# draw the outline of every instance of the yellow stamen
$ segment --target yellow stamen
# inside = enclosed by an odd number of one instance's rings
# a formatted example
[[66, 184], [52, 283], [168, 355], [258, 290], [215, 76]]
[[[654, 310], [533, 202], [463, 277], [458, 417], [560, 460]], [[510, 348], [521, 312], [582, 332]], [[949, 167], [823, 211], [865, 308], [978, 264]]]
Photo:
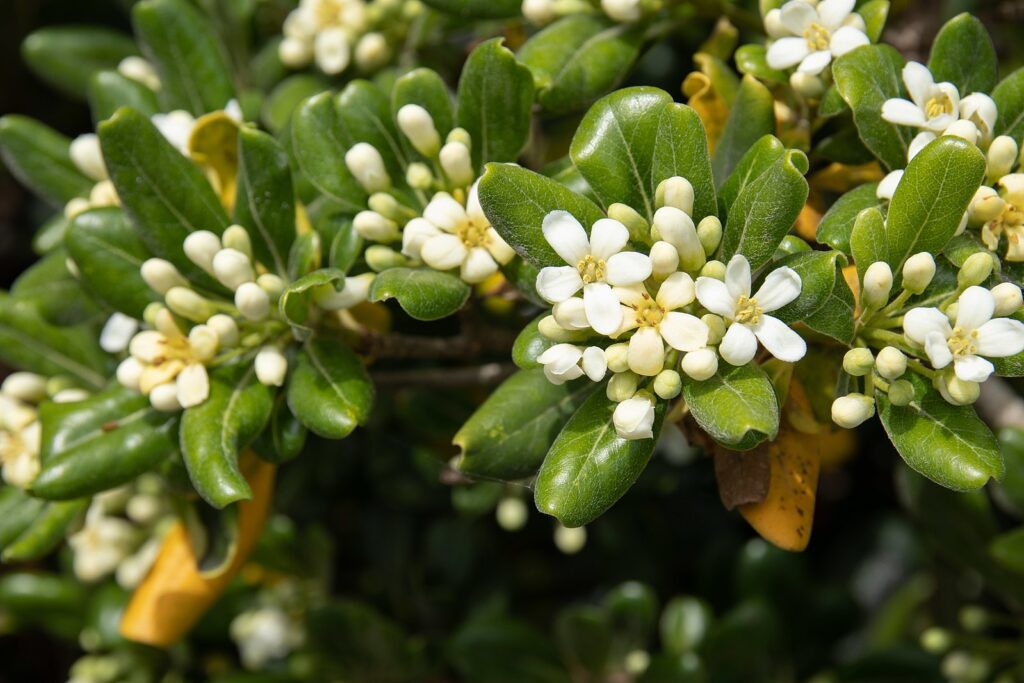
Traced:
[[829, 31], [823, 26], [816, 22], [812, 22], [803, 32], [803, 37], [806, 39], [808, 47], [813, 51], [819, 51], [828, 50], [831, 36]]
[[482, 225], [474, 223], [471, 219], [467, 219], [463, 224], [458, 227], [456, 234], [468, 249], [476, 247], [486, 247], [488, 243], [488, 231], [489, 225]]
[[968, 334], [961, 327], [956, 327], [948, 340], [948, 346], [951, 353], [957, 357], [963, 357], [975, 355], [977, 348], [977, 342], [978, 334], [977, 330], [971, 330]]
[[925, 111], [927, 119], [932, 119], [944, 114], [951, 114], [953, 110], [953, 103], [949, 96], [944, 93], [941, 93], [928, 100], [925, 107]]
[[641, 302], [635, 307], [637, 323], [641, 327], [658, 327], [666, 314], [666, 310], [659, 305], [647, 293], [643, 293]]
[[759, 322], [760, 318], [763, 313], [763, 309], [757, 306], [757, 300], [746, 296], [741, 296], [737, 299], [736, 312], [734, 318], [735, 322], [750, 325], [755, 325]]
[[582, 280], [586, 284], [603, 281], [605, 276], [606, 262], [588, 254], [577, 264], [577, 268]]

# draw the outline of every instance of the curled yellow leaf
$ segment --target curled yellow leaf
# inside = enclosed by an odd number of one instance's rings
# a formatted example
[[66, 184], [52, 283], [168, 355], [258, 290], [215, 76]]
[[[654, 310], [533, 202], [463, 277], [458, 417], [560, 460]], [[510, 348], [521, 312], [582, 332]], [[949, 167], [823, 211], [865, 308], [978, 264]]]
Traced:
[[191, 158], [203, 169], [221, 200], [222, 204], [229, 213], [233, 208], [236, 193], [238, 169], [238, 123], [222, 111], [215, 111], [197, 118], [188, 142]]

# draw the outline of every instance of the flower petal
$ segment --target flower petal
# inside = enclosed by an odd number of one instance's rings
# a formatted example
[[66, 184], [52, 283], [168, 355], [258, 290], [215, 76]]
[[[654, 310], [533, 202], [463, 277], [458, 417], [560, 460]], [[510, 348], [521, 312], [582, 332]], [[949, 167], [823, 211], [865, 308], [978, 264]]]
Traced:
[[870, 40], [864, 32], [856, 28], [848, 26], [845, 26], [838, 29], [832, 36], [829, 47], [831, 54], [835, 57], [840, 57], [858, 47], [869, 44]]
[[425, 208], [422, 216], [436, 227], [452, 234], [469, 219], [463, 206], [449, 194], [445, 192], [437, 192]]
[[558, 303], [571, 297], [583, 287], [583, 282], [577, 269], [572, 266], [562, 266], [560, 267], [544, 267], [538, 274], [536, 286], [538, 292], [547, 302]]
[[905, 336], [913, 342], [919, 345], [924, 345], [929, 335], [933, 333], [939, 333], [945, 341], [952, 333], [952, 329], [946, 316], [937, 308], [930, 307], [926, 308], [914, 308], [905, 315], [903, 325]]
[[586, 232], [577, 219], [567, 212], [558, 210], [551, 212], [545, 216], [542, 226], [543, 235], [555, 252], [569, 264], [575, 267], [590, 251], [590, 247]]
[[607, 360], [603, 349], [595, 346], [590, 346], [583, 352], [582, 361], [582, 368], [584, 372], [592, 381], [597, 382], [601, 381], [604, 377], [607, 371]]
[[899, 125], [903, 125], [917, 127], [923, 127], [926, 123], [925, 113], [914, 103], [904, 99], [897, 98], [893, 98], [885, 101], [882, 106], [882, 118], [887, 121]]
[[590, 252], [596, 259], [606, 260], [618, 253], [625, 247], [629, 237], [628, 229], [619, 221], [605, 217], [595, 222], [592, 227], [590, 237]]
[[659, 327], [661, 335], [669, 345], [678, 350], [685, 351], [694, 351], [706, 346], [709, 335], [709, 328], [705, 323], [695, 316], [677, 311], [670, 311], [664, 318]]
[[627, 357], [630, 370], [642, 376], [655, 376], [663, 369], [665, 357], [665, 350], [661, 335], [653, 327], [642, 327], [630, 338], [628, 348]]
[[538, 362], [547, 367], [557, 374], [563, 373], [579, 363], [583, 355], [583, 350], [579, 347], [575, 345], [566, 343], [561, 343], [553, 346], [546, 350], [537, 358]]
[[1015, 355], [1024, 351], [1024, 322], [1009, 318], [997, 318], [985, 323], [977, 329], [977, 354], [994, 358], [1000, 358]]
[[886, 199], [891, 200], [899, 183], [902, 179], [904, 173], [904, 169], [898, 169], [887, 174], [880, 182], [876, 190], [876, 196], [881, 199]]
[[739, 254], [734, 255], [727, 266], [725, 277], [725, 283], [730, 296], [735, 300], [742, 296], [750, 296], [751, 290], [751, 271], [749, 263], [744, 256]]
[[642, 282], [652, 274], [652, 264], [649, 256], [636, 252], [622, 252], [614, 254], [607, 260], [605, 280], [612, 285], [630, 285]]
[[719, 346], [719, 353], [724, 360], [733, 365], [738, 366], [744, 365], [751, 361], [757, 352], [757, 340], [753, 332], [745, 325], [738, 323], [732, 323], [728, 329]]
[[853, 10], [855, 4], [855, 0], [823, 0], [816, 7], [820, 22], [827, 30], [834, 31], [841, 26]]
[[469, 219], [477, 225], [491, 225], [485, 214], [480, 203], [478, 191], [479, 179], [471, 187], [469, 193], [466, 206], [466, 212]]
[[769, 48], [766, 54], [766, 61], [771, 68], [783, 70], [794, 66], [802, 61], [810, 53], [806, 39], [795, 37], [785, 37], [774, 41]]
[[977, 355], [959, 357], [954, 359], [954, 370], [957, 377], [961, 380], [975, 382], [983, 382], [987, 380], [994, 370], [992, 363]]
[[613, 413], [613, 423], [619, 437], [631, 440], [653, 438], [653, 425], [655, 417], [654, 403], [646, 397], [636, 397], [620, 402], [616, 407]]
[[911, 61], [906, 64], [902, 71], [902, 78], [909, 94], [913, 102], [922, 107], [926, 104], [928, 99], [931, 97], [930, 93], [935, 84], [934, 79], [929, 69], [920, 63]]
[[440, 234], [425, 241], [421, 250], [421, 257], [426, 264], [435, 269], [445, 271], [459, 266], [467, 256], [466, 247], [460, 239], [454, 235], [448, 234]]
[[811, 53], [802, 60], [798, 68], [798, 72], [814, 75], [820, 74], [829, 64], [832, 59], [832, 54], [830, 50], [820, 50]]
[[686, 273], [678, 272], [672, 274], [661, 284], [655, 299], [660, 306], [669, 311], [683, 307], [693, 302], [695, 295], [695, 287], [692, 278]]
[[508, 263], [515, 256], [515, 252], [513, 248], [505, 242], [498, 232], [493, 228], [487, 229], [487, 249], [497, 262], [503, 265]]
[[441, 231], [431, 223], [422, 217], [418, 217], [409, 221], [402, 230], [402, 253], [407, 256], [421, 261], [421, 252], [423, 244], [429, 239], [433, 237], [441, 234]]
[[791, 302], [799, 296], [802, 286], [801, 278], [794, 270], [788, 267], [780, 267], [769, 274], [764, 281], [754, 297], [759, 307], [766, 312], [774, 311]]
[[461, 279], [468, 283], [473, 284], [481, 282], [498, 270], [498, 265], [488, 250], [482, 247], [473, 247], [469, 252], [462, 264], [460, 275]]
[[204, 402], [209, 395], [209, 381], [206, 369], [202, 364], [194, 363], [187, 366], [176, 376], [176, 388], [178, 400], [183, 408], [187, 408], [199, 405]]
[[940, 369], [949, 365], [953, 358], [948, 346], [947, 340], [940, 332], [932, 331], [927, 336], [924, 341], [925, 351], [934, 368]]
[[816, 22], [820, 19], [818, 13], [812, 5], [806, 2], [798, 2], [790, 1], [782, 6], [780, 19], [784, 27], [794, 34], [799, 35], [812, 23]]
[[701, 305], [713, 313], [731, 319], [735, 313], [736, 298], [732, 297], [724, 282], [710, 277], [703, 276], [696, 279], [695, 286], [696, 295]]
[[604, 283], [591, 283], [584, 286], [584, 301], [587, 318], [592, 328], [600, 334], [611, 335], [618, 331], [622, 320], [622, 312], [618, 299], [608, 284]]
[[978, 286], [970, 286], [959, 296], [955, 326], [961, 328], [965, 333], [979, 328], [991, 319], [995, 308], [995, 299], [989, 290]]
[[589, 322], [587, 321], [583, 299], [578, 297], [571, 297], [561, 302], [555, 303], [552, 309], [552, 314], [557, 322], [562, 328], [571, 330], [576, 329], [585, 329], [589, 328]]
[[936, 134], [931, 131], [920, 131], [912, 140], [908, 148], [908, 153], [907, 157], [908, 161], [912, 160], [915, 156], [929, 144], [937, 138]]
[[757, 338], [762, 344], [775, 358], [787, 362], [795, 362], [801, 359], [806, 353], [806, 343], [801, 336], [780, 320], [772, 316], [762, 315], [754, 331]]

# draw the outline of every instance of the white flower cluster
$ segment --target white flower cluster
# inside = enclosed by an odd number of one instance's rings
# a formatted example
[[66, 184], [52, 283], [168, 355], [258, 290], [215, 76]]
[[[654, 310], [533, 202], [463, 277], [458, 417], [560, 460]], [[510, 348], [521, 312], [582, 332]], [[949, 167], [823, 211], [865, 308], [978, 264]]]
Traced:
[[354, 216], [354, 228], [365, 239], [384, 245], [401, 242], [401, 254], [385, 246], [373, 247], [367, 250], [367, 263], [377, 271], [393, 266], [423, 263], [434, 269], [444, 271], [458, 269], [460, 277], [467, 283], [479, 283], [493, 275], [514, 257], [514, 252], [491, 226], [481, 207], [477, 194], [476, 175], [471, 156], [471, 138], [463, 128], [451, 130], [443, 145], [431, 114], [419, 105], [407, 104], [398, 111], [397, 118], [400, 130], [419, 154], [436, 163], [442, 177], [436, 177], [425, 163], [417, 162], [409, 163], [406, 173], [407, 184], [423, 198], [434, 192], [419, 215], [392, 192], [393, 184], [380, 151], [366, 142], [357, 143], [345, 154], [346, 167], [370, 196], [367, 209]]
[[638, 231], [649, 229], [652, 244], [649, 255], [627, 249], [631, 232], [621, 220], [606, 217], [594, 223], [589, 235], [576, 218], [564, 211], [550, 212], [541, 226], [546, 240], [567, 265], [542, 268], [537, 279], [537, 292], [553, 305], [552, 314], [539, 322], [540, 333], [556, 343], [538, 358], [548, 379], [557, 385], [586, 375], [591, 381], [602, 381], [609, 370], [614, 374], [607, 383], [607, 397], [619, 403], [613, 416], [618, 435], [626, 439], [652, 438], [655, 395], [667, 401], [679, 395], [683, 382], [676, 365], [693, 380], [705, 381], [717, 373], [719, 356], [731, 365], [743, 365], [754, 359], [759, 341], [771, 355], [791, 363], [802, 358], [807, 349], [802, 337], [769, 313], [793, 301], [801, 291], [800, 276], [786, 266], [770, 272], [757, 292], [751, 296], [751, 268], [746, 258], [736, 254], [727, 265], [706, 258], [717, 249], [722, 233], [721, 223], [712, 215], [695, 227], [692, 219], [693, 187], [686, 179], [677, 176], [663, 181], [656, 191], [657, 207], [651, 226], [630, 208], [613, 204], [608, 213], [622, 217]]
[[230, 636], [238, 647], [241, 661], [245, 668], [256, 671], [263, 669], [268, 663], [286, 658], [294, 649], [302, 645], [304, 638], [302, 625], [279, 605], [273, 604], [242, 612], [232, 620], [230, 627]]

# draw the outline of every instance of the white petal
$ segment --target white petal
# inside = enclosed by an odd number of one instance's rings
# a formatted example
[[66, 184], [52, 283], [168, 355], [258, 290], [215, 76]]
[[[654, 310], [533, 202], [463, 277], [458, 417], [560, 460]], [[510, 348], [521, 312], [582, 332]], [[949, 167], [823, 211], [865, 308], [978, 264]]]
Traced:
[[577, 365], [574, 365], [563, 373], [556, 373], [548, 366], [544, 366], [543, 370], [545, 375], [552, 384], [561, 385], [568, 381], [581, 377], [584, 373], [583, 369]]
[[621, 251], [627, 243], [629, 235], [628, 230], [621, 222], [608, 218], [597, 220], [592, 227], [590, 237], [590, 252], [596, 259], [607, 260]]
[[940, 332], [932, 331], [927, 336], [924, 341], [925, 351], [934, 367], [938, 369], [946, 367], [952, 360], [952, 354], [949, 349], [947, 340]]
[[654, 403], [649, 399], [642, 397], [628, 399], [619, 403], [616, 407], [613, 416], [613, 422], [619, 437], [632, 440], [636, 439], [653, 438], [653, 425], [655, 417]]
[[579, 347], [572, 344], [564, 343], [553, 345], [538, 357], [538, 362], [550, 368], [551, 371], [557, 374], [562, 374], [578, 364], [583, 355], [583, 350]]
[[686, 273], [679, 272], [671, 274], [661, 285], [656, 296], [656, 301], [660, 306], [669, 311], [677, 309], [692, 303], [695, 297], [695, 287], [692, 278]]
[[429, 239], [441, 234], [440, 230], [430, 222], [420, 216], [409, 221], [402, 230], [402, 253], [407, 256], [414, 259], [421, 260], [421, 252], [423, 244]]
[[958, 378], [964, 381], [979, 382], [983, 382], [987, 380], [994, 370], [994, 366], [990, 362], [979, 356], [973, 355], [954, 359], [954, 370]]
[[944, 340], [952, 334], [952, 329], [946, 316], [938, 308], [914, 308], [905, 315], [903, 327], [907, 338], [920, 345], [924, 345], [928, 336], [934, 332], [940, 334]]
[[912, 160], [915, 156], [929, 144], [937, 138], [936, 133], [929, 131], [922, 131], [913, 138], [908, 148], [908, 153], [907, 157], [908, 161]]
[[798, 72], [814, 75], [820, 74], [829, 64], [832, 58], [832, 54], [830, 50], [820, 50], [810, 54], [802, 60], [798, 68]]
[[562, 327], [569, 330], [576, 329], [585, 329], [589, 328], [589, 322], [587, 321], [583, 299], [578, 297], [571, 297], [561, 302], [555, 303], [552, 309], [552, 313], [557, 323]]
[[209, 381], [205, 366], [195, 363], [187, 366], [179, 373], [176, 379], [177, 400], [183, 408], [195, 407], [205, 401], [209, 394]]
[[997, 318], [987, 322], [977, 329], [978, 337], [977, 342], [978, 346], [977, 353], [983, 356], [998, 358], [1015, 355], [1024, 351], [1024, 323], [1010, 318]]
[[665, 357], [665, 350], [661, 335], [653, 327], [643, 327], [634, 334], [629, 341], [627, 357], [630, 369], [641, 376], [655, 376], [663, 369]]
[[886, 175], [879, 184], [876, 190], [876, 196], [881, 199], [886, 199], [891, 200], [899, 183], [904, 175], [904, 170], [900, 169], [891, 172]]
[[584, 286], [584, 302], [588, 320], [592, 328], [599, 333], [605, 335], [613, 334], [619, 329], [622, 319], [622, 312], [618, 299], [608, 284], [604, 283], [591, 283]]
[[902, 71], [902, 78], [909, 94], [914, 103], [923, 107], [931, 96], [930, 93], [934, 86], [934, 79], [928, 68], [917, 62], [907, 62]]
[[100, 345], [103, 350], [109, 353], [119, 353], [125, 351], [139, 327], [138, 321], [124, 314], [116, 312], [109, 317], [102, 330], [100, 337]]
[[607, 360], [603, 349], [595, 346], [591, 346], [584, 351], [582, 357], [582, 367], [583, 371], [592, 381], [597, 382], [601, 381], [604, 377], [607, 371]]
[[515, 256], [515, 252], [512, 247], [508, 245], [494, 228], [487, 229], [487, 249], [494, 258], [500, 264], [507, 264]]
[[782, 267], [775, 270], [768, 275], [754, 296], [759, 307], [767, 313], [778, 309], [796, 299], [800, 295], [802, 284], [800, 276], [792, 268]]
[[978, 286], [970, 286], [959, 296], [955, 325], [967, 333], [980, 327], [991, 319], [995, 309], [995, 299], [989, 290]]
[[749, 263], [744, 256], [738, 254], [734, 255], [727, 266], [725, 277], [725, 282], [728, 292], [732, 299], [737, 299], [741, 296], [750, 296], [751, 290], [751, 271]]
[[730, 319], [735, 313], [736, 299], [731, 296], [724, 282], [713, 278], [701, 276], [696, 279], [695, 286], [696, 295], [701, 305], [713, 313]]
[[782, 6], [780, 19], [784, 27], [794, 34], [799, 35], [812, 23], [819, 21], [818, 13], [812, 5], [806, 2], [797, 2], [791, 1]]
[[577, 269], [572, 266], [564, 266], [560, 267], [544, 267], [538, 274], [536, 285], [538, 293], [546, 300], [552, 303], [557, 303], [565, 300], [572, 296], [583, 287], [583, 282]]
[[421, 256], [424, 262], [432, 268], [439, 270], [449, 270], [460, 265], [467, 256], [467, 251], [462, 241], [454, 235], [448, 234], [441, 234], [427, 240], [423, 245], [421, 252]]
[[491, 225], [485, 214], [480, 203], [478, 191], [479, 179], [471, 186], [466, 206], [466, 211], [468, 218], [476, 224], [481, 225]]
[[822, 25], [830, 31], [834, 31], [841, 26], [853, 10], [855, 4], [855, 0], [824, 0], [818, 4], [816, 9]]
[[649, 296], [645, 286], [641, 283], [637, 283], [632, 285], [618, 286], [614, 287], [613, 290], [621, 303], [627, 306], [637, 307], [644, 303], [645, 299]]
[[612, 285], [632, 285], [646, 280], [652, 274], [652, 264], [649, 256], [636, 252], [623, 252], [614, 254], [607, 260], [605, 280]]
[[846, 26], [838, 29], [832, 36], [829, 48], [833, 56], [839, 57], [863, 45], [868, 45], [870, 41], [864, 32], [852, 27]]
[[728, 329], [719, 346], [719, 353], [723, 359], [735, 366], [742, 366], [751, 361], [757, 352], [757, 340], [753, 332], [745, 325], [738, 323], [732, 323]]
[[462, 264], [460, 275], [465, 282], [472, 284], [481, 282], [493, 274], [498, 271], [498, 265], [488, 250], [482, 247], [473, 247], [469, 252]]
[[926, 120], [924, 112], [914, 103], [904, 99], [896, 98], [885, 100], [882, 107], [882, 118], [891, 123], [908, 126], [921, 127], [926, 124]]
[[659, 327], [659, 331], [667, 343], [675, 349], [688, 352], [697, 350], [706, 346], [709, 335], [709, 329], [705, 323], [695, 316], [677, 311], [672, 311], [666, 314]]
[[785, 37], [773, 42], [766, 53], [766, 59], [769, 66], [774, 69], [787, 69], [801, 62], [810, 53], [806, 39], [795, 37]]
[[164, 345], [165, 339], [162, 334], [154, 330], [144, 330], [133, 337], [129, 345], [129, 351], [131, 355], [144, 363], [153, 363], [164, 354]]
[[575, 267], [590, 251], [590, 246], [586, 232], [578, 220], [566, 211], [553, 211], [545, 216], [542, 226], [543, 235], [555, 252], [569, 264]]
[[762, 315], [754, 331], [757, 338], [762, 344], [775, 358], [787, 362], [795, 362], [801, 359], [806, 353], [806, 343], [801, 336], [780, 320], [772, 316]]
[[425, 207], [423, 217], [437, 227], [452, 234], [469, 219], [464, 207], [450, 195], [444, 192], [438, 192]]

